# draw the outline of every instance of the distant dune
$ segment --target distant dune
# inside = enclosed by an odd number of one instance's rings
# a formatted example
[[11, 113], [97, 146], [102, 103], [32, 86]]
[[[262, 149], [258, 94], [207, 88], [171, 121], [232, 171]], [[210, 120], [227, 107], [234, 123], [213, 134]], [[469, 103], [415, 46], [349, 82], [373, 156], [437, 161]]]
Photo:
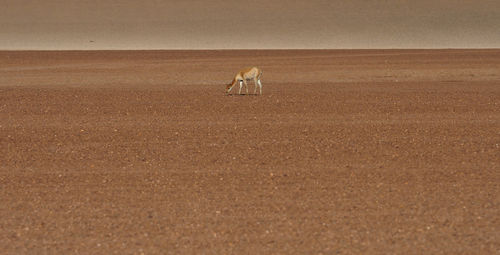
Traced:
[[376, 1], [354, 0], [350, 1], [328, 0], [291, 1], [279, 0], [268, 1], [256, 0], [249, 5], [243, 5], [241, 1], [225, 1], [221, 0], [207, 1], [194, 0], [157, 1], [153, 0], [137, 1], [105, 1], [47, 0], [42, 2], [32, 0], [0, 1], [0, 50], [37, 49], [178, 49], [303, 48], [307, 49], [334, 48], [500, 48], [500, 34], [497, 29], [500, 22], [500, 1], [492, 0], [474, 1], [470, 0]]

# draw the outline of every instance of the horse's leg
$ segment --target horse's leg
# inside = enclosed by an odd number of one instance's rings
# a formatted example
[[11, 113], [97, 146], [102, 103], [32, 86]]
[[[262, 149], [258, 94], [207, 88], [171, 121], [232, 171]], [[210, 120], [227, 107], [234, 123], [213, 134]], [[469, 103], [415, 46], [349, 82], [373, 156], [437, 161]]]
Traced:
[[262, 85], [260, 79], [257, 80], [259, 85], [260, 91], [261, 96], [262, 94]]
[[256, 94], [256, 92], [258, 84], [258, 79], [256, 78], [254, 78], [254, 94]]
[[239, 93], [241, 96], [241, 91], [243, 83], [240, 79], [239, 84]]

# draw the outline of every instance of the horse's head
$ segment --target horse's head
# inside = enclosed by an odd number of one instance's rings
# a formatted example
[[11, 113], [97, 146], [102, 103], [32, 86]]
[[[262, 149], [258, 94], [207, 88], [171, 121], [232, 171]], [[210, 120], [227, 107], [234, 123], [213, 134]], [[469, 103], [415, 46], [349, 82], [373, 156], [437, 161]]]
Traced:
[[237, 82], [233, 79], [234, 80], [230, 83], [226, 85], [226, 93], [229, 93], [232, 89], [236, 83]]

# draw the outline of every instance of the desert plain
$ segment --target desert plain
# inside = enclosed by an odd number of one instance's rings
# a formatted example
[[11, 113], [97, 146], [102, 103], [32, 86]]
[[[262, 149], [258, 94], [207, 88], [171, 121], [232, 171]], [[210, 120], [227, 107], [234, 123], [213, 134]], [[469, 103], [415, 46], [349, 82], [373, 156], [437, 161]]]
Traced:
[[[302, 50], [122, 51], [0, 51], [0, 251], [4, 254], [408, 254], [497, 254], [500, 250], [500, 50]], [[239, 68], [256, 65], [262, 69], [263, 95], [254, 95], [251, 82], [250, 95], [224, 94], [224, 88]]]

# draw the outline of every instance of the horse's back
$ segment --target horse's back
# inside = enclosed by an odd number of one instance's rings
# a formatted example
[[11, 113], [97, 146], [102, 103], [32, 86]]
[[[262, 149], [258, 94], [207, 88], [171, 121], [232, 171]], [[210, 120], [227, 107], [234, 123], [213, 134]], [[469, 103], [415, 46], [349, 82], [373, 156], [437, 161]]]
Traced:
[[247, 67], [249, 68], [242, 69], [239, 74], [243, 77], [247, 79], [255, 78], [256, 77], [261, 76], [259, 75], [263, 72], [257, 67]]

